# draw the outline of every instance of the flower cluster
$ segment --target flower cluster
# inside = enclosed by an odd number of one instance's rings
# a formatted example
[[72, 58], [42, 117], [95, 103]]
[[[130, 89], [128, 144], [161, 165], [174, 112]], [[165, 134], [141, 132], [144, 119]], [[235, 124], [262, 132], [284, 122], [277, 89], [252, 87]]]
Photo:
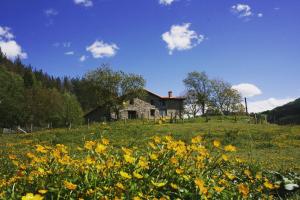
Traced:
[[174, 139], [171, 135], [163, 137], [153, 137], [144, 149], [139, 149], [135, 147], [126, 147], [118, 148], [111, 145], [109, 140], [104, 138], [98, 141], [86, 141], [82, 147], [77, 147], [76, 151], [71, 153], [67, 146], [60, 144], [54, 146], [36, 145], [35, 150], [26, 154], [26, 159], [19, 159], [14, 155], [9, 155], [9, 158], [15, 167], [13, 175], [0, 180], [0, 198], [9, 199], [56, 199], [60, 198], [69, 199], [173, 199], [259, 199], [270, 198], [280, 186], [274, 183], [268, 174], [262, 171], [257, 167], [251, 167], [235, 156], [236, 147], [232, 145], [222, 145], [220, 141], [205, 142], [201, 136], [194, 137], [189, 143]]

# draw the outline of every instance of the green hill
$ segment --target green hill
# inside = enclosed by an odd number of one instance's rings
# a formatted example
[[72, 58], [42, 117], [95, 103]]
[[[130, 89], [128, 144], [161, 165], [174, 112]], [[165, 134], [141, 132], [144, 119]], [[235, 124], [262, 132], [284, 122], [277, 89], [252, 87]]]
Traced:
[[294, 101], [279, 107], [277, 107], [274, 109], [273, 110], [264, 112], [264, 114], [267, 114], [268, 116], [268, 121], [271, 123], [275, 123], [284, 125], [285, 124], [300, 124], [300, 98], [299, 98]]

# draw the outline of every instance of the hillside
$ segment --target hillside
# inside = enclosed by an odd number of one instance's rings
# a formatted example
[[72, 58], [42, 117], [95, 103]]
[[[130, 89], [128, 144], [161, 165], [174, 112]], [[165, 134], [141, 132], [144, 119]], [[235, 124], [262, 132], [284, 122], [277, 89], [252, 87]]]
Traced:
[[264, 114], [267, 114], [268, 116], [268, 121], [271, 123], [275, 123], [284, 125], [285, 124], [300, 124], [300, 98], [299, 98], [294, 101], [279, 107], [277, 107], [274, 109], [273, 110], [264, 112]]

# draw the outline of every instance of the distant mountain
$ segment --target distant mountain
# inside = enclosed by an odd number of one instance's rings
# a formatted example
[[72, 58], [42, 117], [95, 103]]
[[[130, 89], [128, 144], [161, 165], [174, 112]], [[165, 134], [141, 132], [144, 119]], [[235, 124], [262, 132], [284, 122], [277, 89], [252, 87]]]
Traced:
[[273, 110], [263, 112], [263, 114], [267, 114], [268, 122], [272, 123], [283, 124], [300, 124], [300, 98], [299, 98], [294, 101], [286, 104], [282, 106], [274, 108]]

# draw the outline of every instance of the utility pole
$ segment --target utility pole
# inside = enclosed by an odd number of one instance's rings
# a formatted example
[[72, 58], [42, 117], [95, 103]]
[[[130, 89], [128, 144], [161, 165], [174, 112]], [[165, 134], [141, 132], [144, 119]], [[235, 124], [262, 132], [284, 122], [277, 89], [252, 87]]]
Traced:
[[246, 115], [248, 115], [248, 109], [247, 102], [247, 98], [245, 96], [245, 103]]

